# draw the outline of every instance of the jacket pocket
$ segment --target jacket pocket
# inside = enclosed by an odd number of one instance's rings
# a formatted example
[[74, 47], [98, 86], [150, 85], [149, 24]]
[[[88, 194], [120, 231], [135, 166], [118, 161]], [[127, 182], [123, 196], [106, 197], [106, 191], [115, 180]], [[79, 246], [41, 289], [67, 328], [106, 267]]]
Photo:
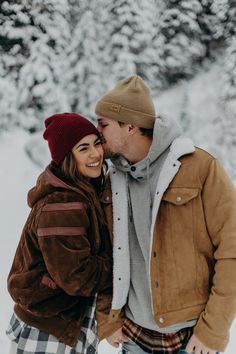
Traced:
[[199, 188], [169, 188], [164, 194], [162, 200], [171, 203], [175, 205], [183, 205], [189, 202], [193, 199], [197, 197], [199, 193]]

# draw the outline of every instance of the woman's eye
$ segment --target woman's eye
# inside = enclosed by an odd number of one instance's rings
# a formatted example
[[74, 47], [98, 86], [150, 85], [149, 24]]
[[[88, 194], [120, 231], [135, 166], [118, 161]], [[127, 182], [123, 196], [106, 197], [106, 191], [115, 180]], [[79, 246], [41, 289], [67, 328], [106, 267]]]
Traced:
[[101, 140], [100, 140], [96, 142], [95, 145], [98, 146], [102, 144]]
[[108, 124], [101, 124], [101, 127], [104, 128], [108, 126]]
[[79, 151], [79, 152], [84, 151], [88, 150], [87, 149], [85, 146], [83, 149], [82, 147]]

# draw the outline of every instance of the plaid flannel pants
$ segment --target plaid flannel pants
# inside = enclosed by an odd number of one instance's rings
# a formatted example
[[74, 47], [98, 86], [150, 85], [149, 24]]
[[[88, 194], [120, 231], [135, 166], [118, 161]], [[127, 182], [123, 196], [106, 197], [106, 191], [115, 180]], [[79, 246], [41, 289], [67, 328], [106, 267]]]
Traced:
[[61, 342], [54, 336], [28, 325], [22, 321], [13, 313], [13, 314], [8, 327], [6, 333], [10, 340], [17, 344], [16, 354], [93, 354], [97, 353], [98, 342], [98, 338], [96, 334], [95, 312], [96, 298], [93, 303], [89, 307], [85, 318], [82, 325], [80, 336], [75, 348], [73, 348]]

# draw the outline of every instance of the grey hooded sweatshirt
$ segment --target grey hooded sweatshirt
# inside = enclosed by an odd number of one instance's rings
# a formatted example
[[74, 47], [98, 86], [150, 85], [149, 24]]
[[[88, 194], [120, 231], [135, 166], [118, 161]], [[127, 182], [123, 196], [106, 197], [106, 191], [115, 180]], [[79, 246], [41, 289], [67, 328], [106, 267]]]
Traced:
[[174, 325], [164, 328], [160, 328], [155, 321], [152, 313], [151, 294], [150, 285], [148, 280], [149, 268], [150, 238], [151, 217], [153, 200], [158, 179], [164, 162], [169, 152], [169, 148], [174, 139], [181, 135], [181, 130], [177, 122], [164, 118], [157, 118], [154, 128], [153, 141], [148, 154], [144, 159], [132, 165], [122, 157], [111, 159], [116, 168], [126, 173], [128, 199], [129, 219], [130, 277], [131, 278], [127, 304], [126, 305], [126, 316], [140, 326], [163, 333], [173, 332], [185, 327], [193, 326], [196, 321], [190, 321]]

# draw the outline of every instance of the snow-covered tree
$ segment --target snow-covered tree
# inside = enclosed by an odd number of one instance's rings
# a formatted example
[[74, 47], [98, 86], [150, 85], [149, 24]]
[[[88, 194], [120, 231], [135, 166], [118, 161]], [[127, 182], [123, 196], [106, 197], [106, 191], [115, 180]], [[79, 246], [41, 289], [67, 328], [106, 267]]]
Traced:
[[153, 0], [146, 2], [140, 2], [140, 9], [142, 17], [142, 45], [139, 53], [135, 58], [136, 70], [137, 74], [144, 78], [147, 82], [151, 89], [154, 95], [161, 86], [160, 78], [159, 73], [160, 62], [158, 62], [158, 48], [156, 45], [156, 40], [158, 33], [160, 19], [162, 15], [163, 3], [159, 0]]
[[70, 66], [66, 75], [67, 84], [70, 92], [69, 97], [72, 110], [79, 112], [87, 116], [92, 116], [92, 111], [91, 104], [92, 106], [98, 97], [97, 94], [96, 89], [100, 84], [99, 82], [103, 72], [102, 67], [102, 63], [99, 59], [100, 55], [99, 50], [99, 39], [97, 30], [99, 19], [97, 19], [97, 14], [94, 7], [95, 3], [92, 2], [88, 3], [84, 3], [80, 8], [80, 16], [72, 34], [72, 38], [71, 43], [68, 49], [68, 59]]
[[162, 76], [166, 79], [167, 84], [177, 82], [179, 79], [191, 77], [196, 73], [196, 64], [200, 62], [204, 58], [206, 49], [204, 45], [201, 41], [201, 37], [202, 31], [198, 22], [198, 17], [202, 10], [201, 3], [197, 0], [183, 0], [179, 1], [175, 0], [168, 0], [166, 3], [166, 9], [163, 13], [159, 29], [159, 37], [157, 40], [160, 49], [159, 54], [161, 65]]
[[19, 72], [22, 67], [26, 62], [29, 51], [29, 46], [28, 46], [30, 39], [34, 37], [35, 30], [28, 12], [29, 9], [20, 1], [10, 2], [12, 1], [3, 1], [0, 5], [0, 27], [1, 29], [0, 40], [0, 94], [1, 98], [0, 103], [1, 114], [0, 123], [1, 128], [6, 129], [12, 126], [20, 124], [18, 120], [19, 116], [16, 103], [18, 92], [17, 88]]
[[15, 98], [18, 111], [19, 111], [18, 118], [22, 126], [32, 131], [42, 126], [40, 120], [48, 114], [62, 109], [69, 108], [65, 96], [64, 90], [60, 90], [62, 78], [62, 74], [65, 68], [66, 58], [64, 51], [70, 37], [68, 22], [66, 17], [68, 9], [67, 4], [67, 0], [47, 0], [43, 2], [36, 0], [33, 1], [26, 0], [17, 2], [5, 1], [1, 4], [3, 12], [1, 19], [3, 31], [2, 46], [4, 54], [0, 66], [4, 72], [15, 79], [17, 94]]
[[15, 82], [9, 77], [9, 79], [6, 75], [6, 77], [0, 77], [0, 107], [1, 111], [0, 122], [0, 132], [5, 130], [9, 130], [13, 127], [18, 124], [18, 113], [16, 107], [16, 94], [17, 94]]
[[17, 100], [17, 105], [19, 112], [19, 118], [22, 126], [32, 131], [37, 130], [42, 128], [42, 120], [47, 116], [57, 112], [70, 110], [66, 95], [61, 86], [60, 78], [54, 66], [57, 64], [57, 57], [55, 53], [42, 38], [33, 43], [31, 47], [31, 54], [26, 64], [22, 68], [19, 74], [19, 80]]
[[236, 112], [236, 34], [231, 39], [231, 43], [227, 49], [225, 54], [224, 61], [222, 79], [221, 103], [222, 111], [222, 128], [220, 142], [226, 154], [232, 157], [227, 164], [229, 164], [228, 169], [233, 172], [234, 177], [236, 178], [236, 126], [235, 122]]
[[32, 22], [29, 12], [29, 7], [25, 3], [18, 0], [13, 3], [12, 1], [4, 1], [0, 3], [0, 25], [1, 29], [0, 42], [0, 52], [1, 76], [8, 75], [12, 75], [16, 80], [18, 71], [26, 61], [26, 59], [29, 54], [29, 49], [28, 45], [30, 40], [34, 37], [36, 30]]
[[152, 63], [154, 55], [151, 51], [153, 38], [154, 36], [155, 5], [154, 1], [144, 2], [140, 0], [135, 2], [131, 0], [118, 0], [112, 4], [109, 10], [110, 12], [110, 20], [113, 25], [111, 36], [111, 51], [110, 55], [112, 59], [112, 72], [118, 80], [119, 79], [131, 74], [136, 73], [145, 77], [145, 67]]
[[226, 29], [228, 20], [229, 10], [229, 0], [215, 0], [213, 1], [211, 0], [210, 9], [210, 11], [213, 15], [213, 19], [211, 29], [211, 33], [214, 39], [225, 39], [226, 37]]
[[22, 125], [29, 129], [37, 129], [41, 128], [42, 120], [46, 116], [59, 111], [64, 111], [70, 109], [66, 98], [66, 94], [62, 86], [63, 78], [62, 74], [65, 68], [66, 57], [64, 52], [70, 37], [70, 32], [66, 18], [68, 9], [66, 0], [48, 0], [42, 3], [41, 1], [35, 0], [30, 11], [30, 15], [34, 23], [37, 30], [37, 38], [30, 43], [29, 48], [29, 55], [25, 64], [21, 69], [19, 73], [19, 93], [17, 102], [21, 115]]

